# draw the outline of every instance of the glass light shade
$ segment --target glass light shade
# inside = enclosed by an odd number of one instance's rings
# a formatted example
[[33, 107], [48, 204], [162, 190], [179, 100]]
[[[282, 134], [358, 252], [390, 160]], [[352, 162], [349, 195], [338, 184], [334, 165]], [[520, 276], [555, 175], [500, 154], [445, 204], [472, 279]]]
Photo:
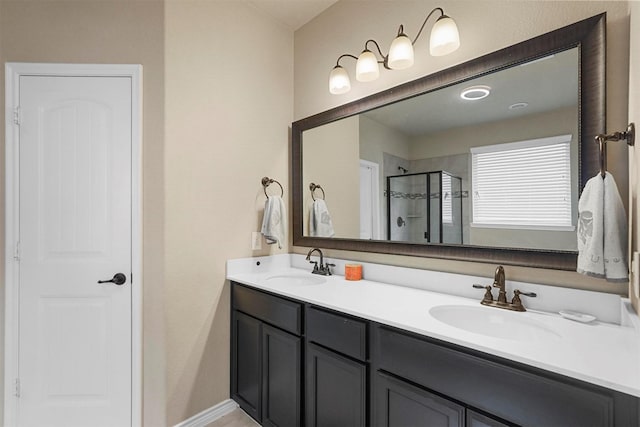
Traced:
[[460, 45], [459, 34], [457, 26], [453, 19], [445, 15], [443, 15], [437, 20], [432, 29], [430, 39], [430, 54], [433, 56], [441, 56], [446, 55], [458, 49]]
[[349, 92], [351, 88], [350, 80], [348, 74], [344, 68], [338, 65], [336, 65], [331, 72], [329, 78], [329, 89], [331, 94], [343, 94]]
[[378, 61], [375, 55], [369, 50], [365, 50], [359, 55], [356, 65], [356, 79], [361, 82], [367, 82], [375, 80], [379, 77], [379, 70]]
[[399, 70], [408, 68], [412, 66], [414, 62], [414, 53], [413, 46], [409, 38], [405, 35], [401, 34], [393, 40], [389, 50], [388, 61], [388, 66], [392, 69]]

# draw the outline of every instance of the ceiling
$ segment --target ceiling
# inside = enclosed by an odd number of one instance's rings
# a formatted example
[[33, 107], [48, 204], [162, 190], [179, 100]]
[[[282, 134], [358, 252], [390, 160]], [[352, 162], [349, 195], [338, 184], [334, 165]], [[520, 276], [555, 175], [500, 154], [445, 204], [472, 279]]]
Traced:
[[336, 2], [338, 0], [244, 0], [249, 4], [265, 12], [286, 25], [295, 31]]

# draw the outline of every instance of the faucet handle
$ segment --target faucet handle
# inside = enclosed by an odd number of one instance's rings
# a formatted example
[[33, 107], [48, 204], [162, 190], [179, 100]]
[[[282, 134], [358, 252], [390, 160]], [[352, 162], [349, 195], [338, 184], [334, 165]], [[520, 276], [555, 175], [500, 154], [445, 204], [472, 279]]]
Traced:
[[330, 267], [335, 267], [335, 264], [333, 263], [325, 263], [325, 267], [327, 274], [328, 275], [332, 275], [332, 271], [331, 271]]
[[520, 298], [520, 294], [521, 295], [529, 297], [536, 297], [537, 295], [536, 293], [530, 292], [521, 292], [520, 290], [516, 289], [514, 291], [514, 296], [512, 300], [511, 304], [515, 307], [516, 311], [526, 311], [524, 307]]
[[515, 291], [514, 289], [514, 294], [517, 295], [521, 295], [529, 297], [537, 297], [537, 294], [533, 292], [521, 292], [520, 290], [516, 289]]
[[482, 302], [489, 302], [493, 301], [493, 296], [491, 291], [493, 286], [489, 285], [485, 285], [487, 286], [477, 284], [473, 284], [473, 288], [480, 289], [485, 289], [486, 291], [483, 298]]
[[313, 271], [314, 272], [318, 272], [318, 262], [316, 261], [309, 261], [310, 264], [314, 264]]

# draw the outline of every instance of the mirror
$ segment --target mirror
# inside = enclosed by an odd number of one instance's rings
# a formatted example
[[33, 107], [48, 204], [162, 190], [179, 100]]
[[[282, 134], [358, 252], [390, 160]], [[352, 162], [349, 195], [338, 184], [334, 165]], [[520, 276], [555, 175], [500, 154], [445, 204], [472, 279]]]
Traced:
[[[523, 265], [575, 270], [577, 206], [580, 189], [597, 168], [597, 155], [592, 137], [604, 130], [604, 20], [603, 14], [369, 97], [294, 123], [292, 127], [293, 167], [294, 245], [299, 245]], [[318, 229], [312, 212], [324, 195], [333, 227]], [[460, 99], [467, 88], [478, 89], [470, 98], [489, 90], [489, 95], [482, 99]], [[512, 174], [527, 169], [526, 182]], [[310, 191], [310, 182], [321, 186]]]

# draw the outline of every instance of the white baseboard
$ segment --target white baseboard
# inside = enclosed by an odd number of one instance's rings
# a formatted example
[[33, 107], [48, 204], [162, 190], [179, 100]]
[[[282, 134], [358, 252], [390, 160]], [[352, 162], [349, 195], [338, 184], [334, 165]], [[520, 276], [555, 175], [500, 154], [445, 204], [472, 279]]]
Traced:
[[228, 399], [189, 418], [175, 425], [174, 427], [203, 427], [230, 413], [239, 406], [235, 401]]

